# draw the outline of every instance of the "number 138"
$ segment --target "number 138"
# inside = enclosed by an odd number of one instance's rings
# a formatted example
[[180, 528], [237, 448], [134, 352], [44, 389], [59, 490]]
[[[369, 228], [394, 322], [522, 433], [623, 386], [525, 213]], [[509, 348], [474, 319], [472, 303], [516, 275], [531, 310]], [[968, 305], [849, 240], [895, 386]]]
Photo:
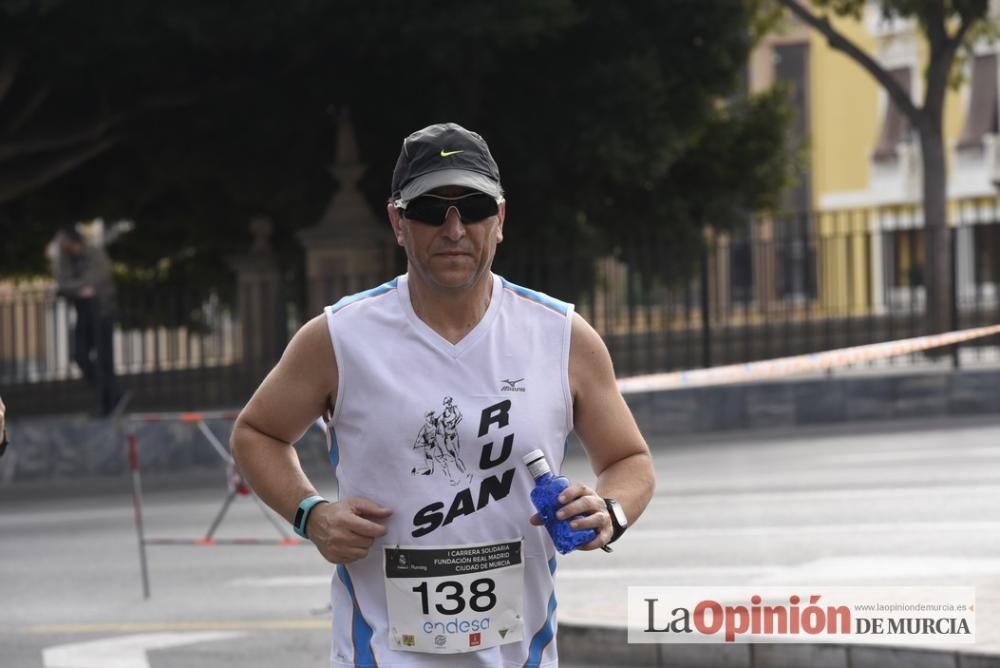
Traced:
[[[468, 607], [475, 612], [485, 612], [496, 606], [497, 598], [494, 593], [495, 581], [489, 578], [481, 578], [472, 582], [470, 586], [470, 595], [468, 599]], [[445, 601], [452, 601], [454, 606], [446, 606], [436, 602], [434, 606], [438, 613], [445, 615], [457, 615], [464, 611], [467, 605], [466, 600], [463, 596], [465, 592], [462, 583], [457, 581], [443, 581], [436, 586], [434, 591], [439, 594], [444, 594]], [[422, 610], [424, 615], [429, 614], [428, 582], [422, 582], [419, 586], [413, 587], [412, 591], [420, 593]]]

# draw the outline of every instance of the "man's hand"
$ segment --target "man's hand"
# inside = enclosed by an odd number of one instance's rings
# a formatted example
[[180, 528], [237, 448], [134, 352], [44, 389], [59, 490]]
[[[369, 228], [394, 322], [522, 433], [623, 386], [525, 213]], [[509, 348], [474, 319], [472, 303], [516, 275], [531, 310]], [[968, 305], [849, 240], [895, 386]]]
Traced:
[[[565, 519], [580, 515], [585, 515], [570, 522], [571, 529], [593, 529], [597, 531], [595, 539], [576, 549], [586, 551], [599, 549], [608, 544], [613, 535], [613, 527], [604, 499], [588, 486], [581, 483], [572, 483], [560, 495], [558, 499], [562, 506], [556, 514], [558, 519]], [[542, 526], [543, 522], [537, 513], [529, 519], [531, 525]]]
[[341, 501], [322, 505], [315, 507], [309, 516], [306, 531], [310, 539], [325, 558], [333, 564], [346, 564], [366, 557], [374, 539], [385, 535], [386, 528], [376, 521], [390, 517], [393, 511], [365, 498], [351, 497]]

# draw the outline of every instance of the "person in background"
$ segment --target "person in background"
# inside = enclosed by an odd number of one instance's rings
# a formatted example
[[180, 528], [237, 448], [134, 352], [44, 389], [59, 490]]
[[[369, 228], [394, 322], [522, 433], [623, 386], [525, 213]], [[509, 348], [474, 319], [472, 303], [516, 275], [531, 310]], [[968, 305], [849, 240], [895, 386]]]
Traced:
[[0, 456], [2, 456], [6, 450], [8, 442], [5, 426], [5, 405], [1, 397], [0, 399]]
[[96, 391], [100, 416], [108, 416], [113, 412], [123, 397], [115, 376], [112, 340], [116, 313], [115, 292], [110, 261], [102, 245], [87, 243], [75, 226], [62, 228], [57, 237], [59, 250], [56, 267], [56, 278], [59, 294], [72, 301], [77, 315], [74, 333], [74, 359], [85, 379]]

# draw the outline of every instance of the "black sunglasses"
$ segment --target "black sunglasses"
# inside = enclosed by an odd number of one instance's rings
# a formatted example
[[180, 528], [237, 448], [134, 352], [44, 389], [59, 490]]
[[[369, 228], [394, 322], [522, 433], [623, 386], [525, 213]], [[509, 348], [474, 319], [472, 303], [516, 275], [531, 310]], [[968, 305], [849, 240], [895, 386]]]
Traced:
[[397, 202], [397, 207], [405, 218], [430, 225], [439, 226], [443, 225], [448, 211], [453, 207], [458, 211], [461, 221], [465, 224], [477, 223], [498, 214], [499, 204], [497, 200], [488, 194], [475, 192], [456, 197], [443, 197], [438, 195], [428, 194], [415, 198], [404, 205]]

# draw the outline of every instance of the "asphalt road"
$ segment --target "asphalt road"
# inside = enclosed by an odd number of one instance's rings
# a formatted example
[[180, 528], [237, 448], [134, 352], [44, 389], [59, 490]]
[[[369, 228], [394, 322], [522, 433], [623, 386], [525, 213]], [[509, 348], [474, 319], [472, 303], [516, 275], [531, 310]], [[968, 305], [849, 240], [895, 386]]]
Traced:
[[[979, 652], [1000, 653], [1000, 422], [976, 419], [832, 429], [781, 435], [721, 435], [653, 444], [659, 484], [653, 504], [612, 554], [573, 554], [561, 560], [558, 573], [560, 621], [623, 626], [627, 585], [870, 584], [941, 584], [977, 586]], [[152, 598], [143, 600], [129, 483], [118, 481], [109, 488], [68, 487], [0, 496], [0, 668], [165, 668], [319, 666], [328, 665], [328, 567], [309, 546], [149, 546], [148, 553]], [[145, 519], [148, 536], [194, 539], [206, 530], [225, 496], [225, 480], [220, 476], [145, 480]], [[219, 529], [219, 537], [278, 538], [253, 501], [240, 497]], [[571, 478], [593, 480], [583, 455], [573, 450], [563, 468]], [[318, 481], [322, 492], [336, 493], [331, 477]]]

